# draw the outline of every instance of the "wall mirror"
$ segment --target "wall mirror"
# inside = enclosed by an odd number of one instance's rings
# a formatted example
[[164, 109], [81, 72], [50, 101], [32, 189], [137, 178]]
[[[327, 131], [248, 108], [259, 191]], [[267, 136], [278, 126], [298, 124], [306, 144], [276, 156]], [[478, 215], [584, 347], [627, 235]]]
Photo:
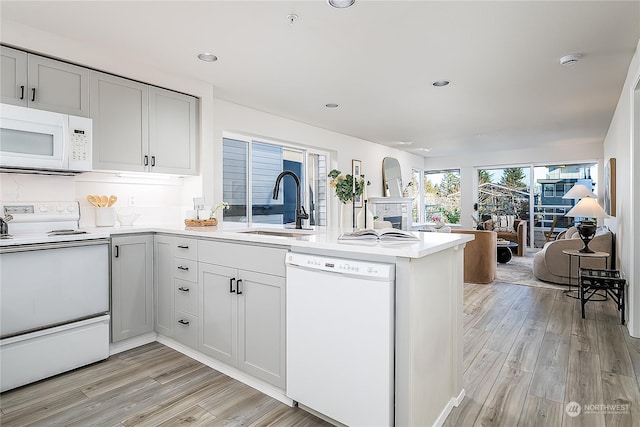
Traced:
[[397, 159], [389, 157], [385, 157], [382, 164], [383, 190], [386, 197], [402, 197], [402, 177], [400, 164]]

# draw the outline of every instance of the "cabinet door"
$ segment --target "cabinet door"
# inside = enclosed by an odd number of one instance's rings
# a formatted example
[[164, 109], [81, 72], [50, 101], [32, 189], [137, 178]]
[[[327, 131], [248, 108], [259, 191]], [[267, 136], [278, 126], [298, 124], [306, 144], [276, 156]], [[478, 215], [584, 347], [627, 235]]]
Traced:
[[149, 115], [150, 163], [152, 172], [197, 175], [196, 152], [196, 126], [197, 98], [154, 87], [149, 87]]
[[237, 269], [202, 263], [199, 263], [201, 300], [202, 302], [200, 316], [202, 327], [200, 332], [201, 336], [201, 351], [232, 366], [237, 366], [237, 295], [235, 291], [237, 283]]
[[264, 380], [284, 390], [285, 384], [285, 278], [281, 277], [240, 270], [238, 287], [239, 319], [239, 356], [238, 367], [244, 371], [256, 377]]
[[175, 296], [174, 285], [174, 280], [172, 264], [172, 247], [174, 242], [173, 238], [164, 236], [156, 235], [154, 242], [154, 275], [155, 319], [155, 332], [172, 338], [174, 330], [174, 300]]
[[27, 93], [28, 107], [85, 117], [89, 117], [89, 69], [51, 59], [29, 54], [28, 59], [28, 83], [29, 89]]
[[1, 103], [23, 106], [27, 106], [27, 53], [22, 51], [2, 46], [0, 49], [1, 54], [0, 63], [0, 85]]
[[115, 342], [153, 331], [153, 235], [141, 235], [139, 236], [113, 237], [111, 242], [112, 252], [112, 341]]
[[136, 82], [97, 72], [91, 72], [90, 116], [93, 120], [94, 169], [129, 171], [135, 171], [140, 172], [148, 170], [149, 159], [148, 154], [148, 86]]

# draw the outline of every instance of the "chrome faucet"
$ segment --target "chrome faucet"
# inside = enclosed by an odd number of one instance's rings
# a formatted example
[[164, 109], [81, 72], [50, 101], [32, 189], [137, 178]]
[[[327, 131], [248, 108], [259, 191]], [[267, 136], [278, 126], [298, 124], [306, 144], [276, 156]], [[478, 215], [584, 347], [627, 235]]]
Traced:
[[301, 204], [301, 192], [300, 181], [297, 175], [291, 171], [287, 170], [281, 172], [276, 179], [274, 188], [273, 193], [273, 198], [275, 201], [278, 197], [280, 183], [284, 176], [289, 175], [294, 179], [296, 186], [296, 209], [295, 213], [296, 221], [295, 229], [302, 229], [302, 219], [309, 219], [309, 216], [304, 208]]
[[8, 226], [7, 222], [11, 221], [13, 219], [13, 215], [7, 214], [4, 218], [0, 216], [0, 236], [8, 237]]

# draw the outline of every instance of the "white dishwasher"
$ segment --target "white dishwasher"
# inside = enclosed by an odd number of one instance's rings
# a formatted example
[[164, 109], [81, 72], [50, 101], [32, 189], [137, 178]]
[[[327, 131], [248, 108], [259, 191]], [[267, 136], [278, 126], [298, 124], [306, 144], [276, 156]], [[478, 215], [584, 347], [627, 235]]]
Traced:
[[389, 426], [394, 424], [394, 299], [395, 265], [296, 253], [288, 253], [286, 259], [287, 287], [286, 291], [287, 359], [286, 394], [292, 399], [341, 423], [351, 426]]

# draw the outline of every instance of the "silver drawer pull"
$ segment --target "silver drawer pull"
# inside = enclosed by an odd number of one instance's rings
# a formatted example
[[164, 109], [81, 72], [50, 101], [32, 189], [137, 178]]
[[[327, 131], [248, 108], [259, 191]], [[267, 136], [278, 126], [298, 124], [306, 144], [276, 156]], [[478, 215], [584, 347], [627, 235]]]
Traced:
[[188, 271], [189, 269], [189, 268], [181, 265], [177, 267], [179, 269], [184, 271]]
[[180, 319], [178, 322], [179, 323], [183, 325], [189, 326], [188, 325], [191, 323], [187, 320]]
[[189, 249], [189, 246], [187, 245], [178, 245], [177, 247], [181, 249]]
[[181, 287], [179, 287], [178, 290], [184, 292], [189, 292], [190, 290], [189, 288]]

